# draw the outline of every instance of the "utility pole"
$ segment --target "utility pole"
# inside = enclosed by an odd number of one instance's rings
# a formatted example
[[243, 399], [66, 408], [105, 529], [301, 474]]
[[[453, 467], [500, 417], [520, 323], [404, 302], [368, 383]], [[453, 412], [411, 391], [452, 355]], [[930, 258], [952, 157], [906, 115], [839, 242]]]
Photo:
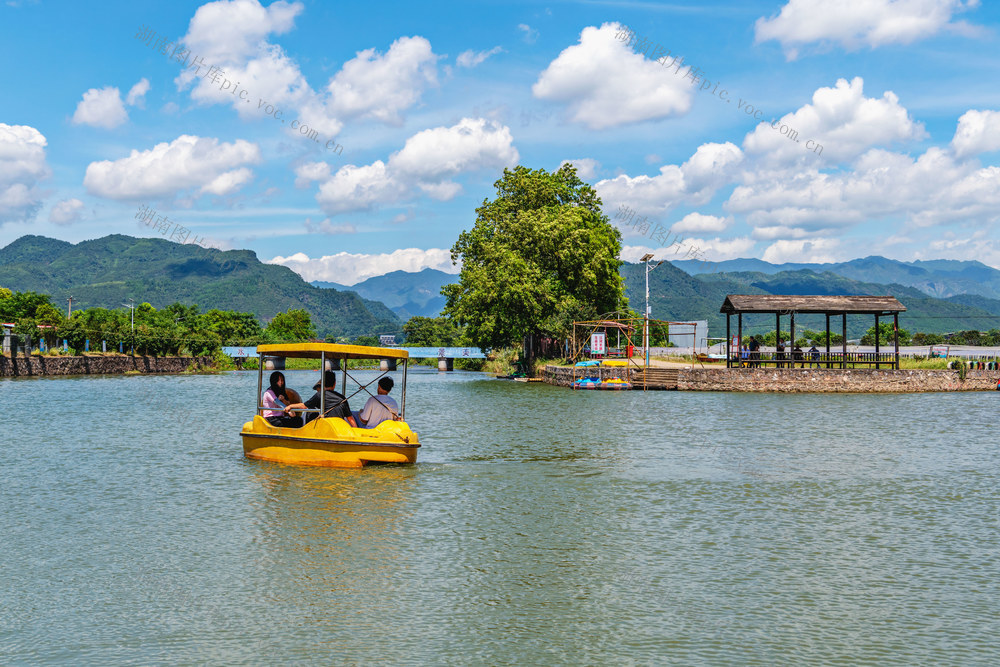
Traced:
[[130, 303], [126, 304], [121, 304], [125, 307], [129, 307], [131, 312], [131, 331], [130, 350], [133, 357], [134, 355], [134, 299], [128, 298]]
[[73, 298], [71, 295], [68, 299], [68, 304], [67, 318], [68, 320], [71, 316], [72, 310], [72, 304]]
[[649, 273], [664, 262], [662, 260], [650, 268], [649, 262], [653, 257], [653, 253], [648, 253], [643, 255], [640, 261], [645, 263], [645, 299], [646, 301], [644, 319], [644, 338], [645, 360], [645, 365], [648, 369], [650, 359], [649, 344], [649, 318], [650, 314], [649, 297]]

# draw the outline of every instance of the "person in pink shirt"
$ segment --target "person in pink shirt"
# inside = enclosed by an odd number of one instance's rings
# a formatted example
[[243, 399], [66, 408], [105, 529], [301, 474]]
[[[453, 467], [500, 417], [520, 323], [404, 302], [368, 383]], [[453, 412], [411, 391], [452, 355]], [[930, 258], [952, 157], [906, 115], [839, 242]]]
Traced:
[[300, 416], [285, 415], [284, 407], [294, 401], [289, 400], [288, 391], [285, 387], [285, 378], [281, 372], [276, 371], [271, 374], [269, 381], [269, 387], [262, 395], [262, 404], [265, 408], [261, 414], [269, 423], [277, 427], [296, 428], [302, 426], [302, 420]]

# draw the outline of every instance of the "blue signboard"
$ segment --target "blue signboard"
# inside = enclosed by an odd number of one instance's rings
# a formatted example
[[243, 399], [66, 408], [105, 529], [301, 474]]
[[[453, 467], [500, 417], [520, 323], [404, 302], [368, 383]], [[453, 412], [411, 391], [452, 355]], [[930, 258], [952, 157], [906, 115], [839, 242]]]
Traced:
[[244, 347], [223, 347], [222, 349], [223, 353], [232, 358], [246, 358], [250, 357], [257, 358], [258, 356], [256, 346], [248, 346]]
[[486, 356], [480, 348], [472, 347], [403, 347], [398, 349], [404, 349], [408, 351], [410, 357], [419, 358], [449, 358], [453, 359], [470, 358], [484, 359]]

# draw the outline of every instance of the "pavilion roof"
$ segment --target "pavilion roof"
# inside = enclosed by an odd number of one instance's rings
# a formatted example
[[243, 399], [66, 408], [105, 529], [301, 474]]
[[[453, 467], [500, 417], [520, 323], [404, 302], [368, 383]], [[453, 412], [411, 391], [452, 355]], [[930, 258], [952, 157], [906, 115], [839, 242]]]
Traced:
[[844, 313], [867, 314], [883, 314], [903, 312], [907, 309], [893, 296], [845, 295], [739, 295], [729, 294], [720, 309], [721, 313], [729, 314], [742, 313], [821, 313], [840, 314]]

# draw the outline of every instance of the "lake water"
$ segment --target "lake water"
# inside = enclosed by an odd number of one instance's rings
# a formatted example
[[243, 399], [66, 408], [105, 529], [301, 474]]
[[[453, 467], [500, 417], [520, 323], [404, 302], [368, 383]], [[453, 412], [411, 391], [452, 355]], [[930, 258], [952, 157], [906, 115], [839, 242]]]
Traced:
[[[423, 443], [417, 466], [358, 470], [299, 468], [244, 459], [238, 432], [252, 410], [257, 374], [0, 380], [4, 454], [0, 479], [0, 663], [464, 664], [995, 664], [1000, 658], [998, 393], [889, 395], [781, 395], [674, 392], [582, 392], [423, 369], [411, 373], [406, 416]], [[290, 386], [305, 390], [317, 373], [288, 372]]]

